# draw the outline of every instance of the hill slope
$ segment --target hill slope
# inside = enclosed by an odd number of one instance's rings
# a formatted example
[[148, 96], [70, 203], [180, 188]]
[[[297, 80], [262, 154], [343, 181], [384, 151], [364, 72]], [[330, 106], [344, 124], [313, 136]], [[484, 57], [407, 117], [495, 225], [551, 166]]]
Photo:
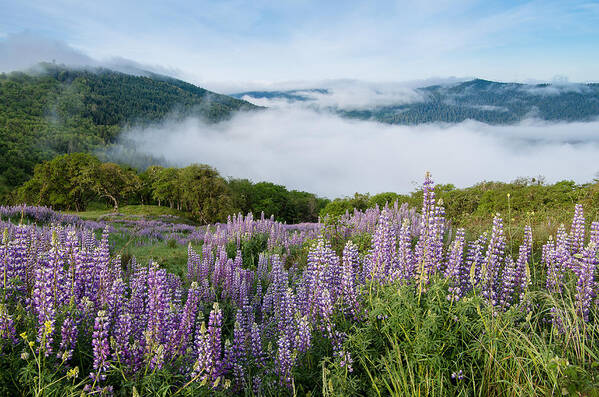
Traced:
[[393, 124], [415, 124], [435, 122], [444, 122], [453, 123], [471, 119], [491, 124], [513, 124], [530, 117], [551, 121], [589, 121], [599, 116], [599, 84], [570, 84], [566, 85], [502, 83], [478, 79], [450, 85], [437, 85], [415, 89], [415, 97], [421, 99], [407, 103], [353, 107], [320, 105], [320, 99], [327, 99], [326, 103], [333, 101], [334, 90], [322, 89], [278, 91], [253, 91], [231, 95], [238, 98], [279, 99], [330, 110], [346, 117], [378, 121]]
[[228, 118], [235, 111], [256, 109], [257, 107], [247, 102], [209, 91], [173, 78], [152, 74], [145, 76], [135, 76], [104, 69], [75, 70], [51, 64], [41, 64], [37, 73], [14, 72], [0, 75], [0, 196], [26, 180], [31, 174], [35, 164], [59, 154], [82, 151], [91, 151], [114, 142], [124, 127], [162, 121], [166, 116], [179, 117], [194, 115], [213, 123]]

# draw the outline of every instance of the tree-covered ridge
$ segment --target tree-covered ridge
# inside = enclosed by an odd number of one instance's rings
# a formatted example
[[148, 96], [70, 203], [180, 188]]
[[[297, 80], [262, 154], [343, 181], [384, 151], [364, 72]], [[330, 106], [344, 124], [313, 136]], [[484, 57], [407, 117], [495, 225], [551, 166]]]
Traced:
[[[536, 118], [549, 121], [589, 121], [599, 116], [599, 84], [575, 84], [567, 85], [503, 83], [478, 79], [450, 85], [437, 85], [416, 89], [422, 100], [415, 102], [384, 106], [376, 106], [360, 109], [352, 109], [340, 107], [333, 107], [329, 109], [345, 117], [367, 120], [374, 120], [391, 124], [405, 124], [409, 125], [434, 122], [461, 122], [469, 119], [491, 124], [513, 124], [528, 118]], [[280, 99], [307, 102], [314, 101], [314, 93], [325, 95], [332, 94], [327, 90], [293, 90], [287, 91], [260, 92], [256, 91], [232, 95], [241, 98], [247, 96], [255, 98]]]
[[161, 121], [167, 117], [180, 117], [195, 115], [209, 122], [216, 122], [229, 118], [234, 111], [256, 109], [250, 103], [215, 93], [175, 79], [157, 75], [135, 76], [104, 69], [84, 69], [76, 70], [51, 64], [42, 64], [35, 73], [14, 72], [0, 75], [0, 196], [29, 178], [32, 174], [35, 164], [59, 154], [94, 150], [114, 142], [124, 127]]
[[268, 182], [254, 183], [246, 179], [225, 179], [212, 167], [202, 164], [195, 164], [182, 168], [167, 168], [160, 166], [151, 166], [142, 172], [110, 162], [102, 162], [92, 155], [85, 153], [73, 153], [59, 156], [36, 165], [33, 176], [13, 193], [13, 202], [46, 206], [58, 210], [85, 211], [90, 203], [104, 202], [113, 207], [116, 212], [121, 204], [154, 204], [171, 207], [186, 213], [188, 217], [204, 224], [225, 221], [228, 215], [238, 213], [253, 213], [258, 219], [263, 212], [268, 217], [289, 223], [316, 222], [320, 212], [329, 201], [307, 192], [290, 190], [283, 186]]

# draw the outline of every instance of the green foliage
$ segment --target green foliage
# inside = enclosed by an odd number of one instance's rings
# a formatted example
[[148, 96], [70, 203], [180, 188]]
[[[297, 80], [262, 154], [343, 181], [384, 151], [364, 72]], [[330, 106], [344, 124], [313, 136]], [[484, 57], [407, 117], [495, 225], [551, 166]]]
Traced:
[[80, 153], [74, 153], [60, 156], [36, 166], [33, 177], [18, 189], [15, 201], [38, 205], [50, 206], [56, 209], [81, 211], [85, 210], [88, 204], [95, 199], [108, 198], [116, 211], [120, 200], [132, 198], [140, 187], [141, 183], [134, 170], [126, 169], [114, 163], [102, 163], [92, 155]]
[[226, 251], [229, 258], [233, 259], [237, 256], [238, 250], [241, 252], [243, 263], [243, 268], [256, 270], [258, 263], [259, 255], [267, 250], [268, 234], [264, 233], [259, 233], [251, 236], [251, 239], [242, 239], [239, 248], [236, 243], [232, 241], [226, 244]]
[[381, 208], [386, 205], [390, 205], [396, 202], [400, 205], [404, 203], [408, 203], [412, 202], [409, 195], [403, 195], [391, 192], [386, 192], [384, 193], [380, 193], [370, 197], [368, 205], [370, 207], [375, 207], [377, 204]]
[[289, 191], [283, 186], [267, 182], [253, 183], [246, 179], [238, 179], [230, 178], [228, 183], [232, 196], [232, 203], [236, 211], [246, 214], [252, 212], [255, 218], [259, 218], [263, 211], [266, 217], [274, 215], [276, 220], [294, 224], [302, 222], [316, 222], [320, 211], [329, 201], [328, 199], [320, 198], [314, 194], [306, 192], [294, 190]]
[[341, 199], [336, 199], [328, 203], [320, 212], [320, 216], [323, 218], [327, 216], [334, 218], [338, 218], [348, 212], [351, 214], [356, 209], [362, 211], [368, 208], [373, 207], [375, 203], [371, 202], [370, 196], [367, 194], [363, 194], [355, 193], [353, 197], [348, 197]]
[[230, 194], [225, 180], [220, 176], [216, 170], [206, 165], [194, 165], [196, 164], [180, 169], [178, 177], [180, 190], [181, 204], [183, 209], [190, 212], [195, 219], [203, 223], [211, 223], [224, 220], [231, 212], [232, 208]]
[[[456, 303], [447, 299], [448, 291], [445, 279], [435, 279], [422, 295], [415, 293], [413, 286], [399, 283], [382, 287], [375, 286], [364, 293], [363, 299], [367, 306], [367, 318], [351, 328], [345, 345], [353, 358], [353, 373], [339, 364], [338, 359], [327, 362], [323, 374], [323, 384], [327, 395], [449, 395], [498, 395], [552, 395], [566, 393], [578, 395], [590, 392], [599, 386], [596, 349], [597, 326], [584, 323], [576, 313], [576, 308], [572, 300], [564, 299], [567, 327], [572, 331], [565, 334], [558, 334], [545, 319], [550, 307], [556, 304], [544, 293], [532, 293], [525, 305], [502, 312], [486, 305], [481, 297], [472, 293]], [[544, 309], [535, 311], [535, 316], [527, 314], [526, 304], [539, 305]], [[464, 378], [457, 378], [461, 370]]]
[[36, 165], [33, 177], [20, 188], [17, 193], [17, 201], [37, 205], [50, 206], [57, 209], [76, 210], [85, 210], [86, 206], [95, 196], [92, 186], [94, 182], [88, 176], [92, 169], [99, 167], [101, 163], [94, 157], [88, 154], [77, 153], [68, 155], [59, 156], [50, 161]]

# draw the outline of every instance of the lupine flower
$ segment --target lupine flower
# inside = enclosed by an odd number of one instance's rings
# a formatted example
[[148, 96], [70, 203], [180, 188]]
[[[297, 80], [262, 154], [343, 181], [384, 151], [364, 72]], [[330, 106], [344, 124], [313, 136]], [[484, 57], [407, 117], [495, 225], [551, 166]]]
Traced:
[[166, 280], [166, 270], [158, 268], [157, 264], [153, 263], [149, 269], [148, 274], [148, 292], [147, 315], [147, 329], [149, 336], [155, 343], [159, 344], [163, 343], [164, 330], [166, 325], [167, 312], [168, 308], [168, 298]]
[[110, 348], [108, 339], [109, 333], [109, 320], [106, 311], [100, 310], [95, 318], [94, 327], [94, 331], [92, 337], [92, 343], [94, 359], [93, 367], [95, 372], [90, 373], [90, 377], [96, 381], [106, 379], [106, 372], [109, 368]]
[[398, 277], [410, 280], [414, 275], [416, 271], [411, 244], [411, 237], [410, 224], [407, 218], [403, 222], [398, 235], [399, 244], [398, 253]]
[[591, 243], [581, 254], [579, 260], [579, 269], [578, 280], [576, 289], [577, 293], [575, 298], [577, 303], [577, 310], [579, 314], [585, 321], [589, 320], [588, 316], [592, 299], [594, 298], [595, 282], [595, 269], [597, 261], [594, 244]]
[[200, 328], [197, 330], [195, 340], [195, 347], [197, 359], [193, 367], [192, 378], [201, 381], [208, 378], [212, 372], [213, 363], [213, 359], [210, 344], [210, 337], [206, 331], [206, 327], [205, 323], [202, 323]]
[[221, 343], [222, 323], [223, 319], [221, 310], [218, 303], [214, 303], [213, 310], [210, 312], [208, 328], [207, 332], [209, 340], [210, 353], [212, 366], [211, 371], [212, 369], [211, 375], [213, 380], [214, 380], [223, 374], [222, 349]]
[[61, 329], [61, 341], [58, 354], [56, 355], [60, 358], [62, 357], [65, 361], [71, 358], [76, 344], [78, 334], [78, 330], [77, 325], [71, 316], [67, 316], [64, 320]]
[[515, 287], [516, 271], [516, 266], [512, 258], [508, 256], [506, 260], [505, 266], [502, 272], [502, 282], [500, 287], [500, 291], [496, 295], [498, 299], [497, 304], [505, 310], [511, 306], [514, 291]]
[[[54, 304], [54, 294], [52, 290], [53, 280], [53, 268], [46, 263], [40, 266], [36, 271], [36, 275], [33, 293], [33, 306], [38, 318], [38, 342], [44, 341], [43, 349], [47, 357], [52, 351], [51, 345], [53, 340], [53, 334], [56, 310]], [[49, 328], [46, 324], [50, 324]]]
[[527, 225], [525, 228], [525, 232], [524, 239], [519, 248], [519, 253], [515, 268], [514, 281], [514, 285], [519, 291], [519, 299], [521, 300], [524, 298], [524, 294], [530, 282], [530, 271], [528, 267], [528, 263], [530, 259], [532, 251], [532, 231], [531, 227]]
[[498, 213], [493, 220], [493, 227], [486, 254], [481, 271], [482, 294], [486, 298], [494, 305], [497, 304], [498, 294], [500, 292], [501, 284], [500, 279], [501, 264], [503, 260], [505, 245], [505, 240], [503, 228], [503, 222]]
[[577, 204], [575, 207], [575, 211], [574, 216], [571, 227], [570, 233], [568, 236], [567, 243], [568, 249], [571, 254], [575, 254], [581, 251], [583, 247], [584, 243], [585, 231], [585, 221], [582, 204]]
[[116, 347], [115, 346], [115, 351], [118, 358], [122, 363], [128, 363], [133, 366], [132, 357], [132, 350], [130, 344], [130, 337], [132, 329], [132, 316], [128, 313], [123, 313], [118, 318], [116, 322], [114, 334]]
[[285, 333], [281, 333], [278, 339], [277, 344], [277, 354], [275, 362], [275, 368], [281, 384], [290, 387], [292, 382], [291, 371], [293, 363], [292, 364], [291, 343], [288, 337]]
[[190, 339], [193, 335], [192, 329], [197, 315], [198, 307], [200, 300], [200, 295], [197, 282], [193, 282], [190, 287], [188, 294], [187, 301], [183, 311], [176, 335], [174, 339], [170, 341], [172, 346], [172, 353], [181, 352], [185, 350]]
[[463, 270], [464, 233], [464, 229], [457, 229], [456, 236], [452, 244], [445, 273], [445, 277], [449, 279], [450, 283], [448, 300], [459, 300], [463, 295], [462, 287], [463, 283], [461, 277], [464, 272]]
[[351, 316], [356, 316], [358, 312], [359, 308], [356, 286], [359, 263], [358, 247], [349, 240], [345, 247], [343, 254], [343, 262], [341, 286], [343, 301], [348, 314]]

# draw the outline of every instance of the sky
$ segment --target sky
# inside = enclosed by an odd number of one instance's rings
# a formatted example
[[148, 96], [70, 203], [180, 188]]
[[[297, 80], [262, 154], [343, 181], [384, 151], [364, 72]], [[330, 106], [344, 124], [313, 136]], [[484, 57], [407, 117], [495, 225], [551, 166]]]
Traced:
[[599, 82], [599, 1], [424, 0], [404, 1], [346, 1], [278, 0], [160, 1], [0, 0], [0, 72], [28, 68], [41, 61], [78, 65], [104, 66], [126, 72], [142, 69], [170, 75], [221, 93], [266, 89], [328, 88], [328, 95], [315, 94], [310, 106], [297, 102], [248, 99], [269, 109], [263, 111], [236, 114], [229, 121], [208, 125], [192, 117], [124, 131], [122, 143], [133, 143], [137, 151], [164, 159], [181, 167], [195, 162], [213, 165], [223, 176], [264, 180], [333, 198], [360, 192], [412, 192], [421, 182], [425, 171], [431, 171], [437, 182], [466, 187], [485, 180], [510, 181], [520, 177], [544, 176], [549, 183], [565, 179], [583, 183], [599, 176], [599, 120], [583, 123], [549, 123], [531, 118], [511, 126], [492, 126], [472, 121], [405, 126], [345, 119], [325, 109], [331, 106], [353, 109], [426, 100], [416, 88], [437, 83], [453, 83], [476, 77], [498, 81], [555, 83], [536, 94], [549, 95], [583, 87], [572, 82]]
[[374, 81], [405, 81], [433, 78], [476, 77], [502, 81], [517, 81], [566, 79], [578, 82], [599, 81], [599, 1], [562, 1], [458, 0], [370, 1], [255, 0], [140, 1], [22, 0], [0, 0], [0, 69], [7, 69], [6, 54], [22, 54], [21, 64], [40, 58], [54, 57], [59, 62], [81, 57], [101, 62], [127, 61], [170, 74], [209, 88], [230, 91], [247, 86], [267, 86], [282, 82], [346, 79]]

